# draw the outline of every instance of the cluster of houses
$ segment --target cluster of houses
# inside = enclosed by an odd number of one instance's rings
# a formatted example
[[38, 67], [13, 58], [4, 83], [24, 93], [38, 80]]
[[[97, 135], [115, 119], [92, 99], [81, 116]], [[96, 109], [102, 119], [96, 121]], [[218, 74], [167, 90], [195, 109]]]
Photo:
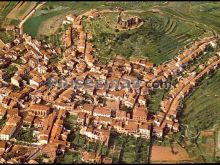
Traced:
[[[184, 71], [188, 65], [203, 53], [209, 45], [216, 47], [216, 39], [213, 37], [207, 37], [195, 42], [191, 47], [179, 55], [174, 59], [157, 66], [147, 60], [132, 59], [129, 61], [125, 60], [122, 55], [117, 55], [114, 60], [106, 64], [101, 64], [94, 55], [95, 49], [90, 41], [92, 35], [83, 29], [82, 22], [82, 16], [68, 16], [66, 22], [70, 25], [64, 35], [65, 50], [62, 57], [56, 65], [50, 61], [60, 53], [60, 49], [53, 46], [36, 40], [25, 34], [22, 38], [18, 38], [3, 48], [4, 55], [0, 57], [2, 64], [4, 64], [3, 68], [12, 65], [17, 68], [9, 82], [6, 79], [8, 73], [3, 69], [1, 69], [0, 76], [0, 116], [1, 120], [5, 120], [5, 124], [0, 130], [0, 142], [12, 140], [21, 129], [34, 128], [33, 135], [36, 140], [35, 144], [42, 146], [54, 146], [54, 153], [58, 149], [64, 152], [66, 148], [70, 148], [70, 143], [67, 138], [71, 131], [64, 127], [64, 121], [67, 114], [73, 115], [77, 115], [77, 121], [80, 126], [80, 134], [85, 136], [94, 141], [98, 140], [107, 146], [112, 131], [137, 137], [141, 137], [149, 139], [153, 136], [161, 137], [168, 133], [177, 132], [179, 128], [177, 113], [181, 107], [182, 100], [209, 71], [217, 68], [220, 61], [220, 53], [211, 58], [198, 74], [193, 72], [187, 77], [183, 78], [171, 89], [169, 98], [165, 98], [161, 103], [161, 111], [153, 116], [148, 109], [148, 102], [151, 92], [156, 88], [155, 83], [161, 84], [168, 81], [169, 77], [178, 75]], [[111, 158], [103, 157], [95, 153], [85, 152], [81, 152], [81, 159], [85, 162], [96, 162], [111, 163]], [[94, 11], [89, 13], [94, 17], [99, 15]], [[51, 77], [55, 80], [60, 80], [51, 83]], [[68, 82], [75, 82], [79, 83], [65, 84]], [[20, 63], [16, 63], [19, 59]]]

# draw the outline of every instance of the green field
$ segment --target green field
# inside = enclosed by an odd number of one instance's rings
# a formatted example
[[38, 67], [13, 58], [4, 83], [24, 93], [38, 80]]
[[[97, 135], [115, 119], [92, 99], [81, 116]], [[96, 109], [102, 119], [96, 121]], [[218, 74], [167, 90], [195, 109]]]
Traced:
[[114, 29], [116, 23], [117, 13], [108, 13], [103, 17], [99, 19], [95, 20], [90, 23], [83, 23], [87, 25], [86, 30], [90, 31], [94, 36], [94, 44], [98, 50], [97, 53], [99, 57], [107, 62], [108, 60], [113, 58], [115, 53], [117, 54], [121, 54], [128, 58], [132, 56], [144, 58], [147, 58], [153, 62], [159, 64], [171, 59], [175, 56], [187, 45], [191, 44], [193, 40], [208, 34], [203, 27], [199, 27], [193, 24], [179, 20], [171, 16], [167, 15], [162, 15], [156, 14], [149, 12], [145, 12], [139, 13], [131, 12], [128, 14], [138, 16], [144, 19], [144, 24], [139, 28], [131, 30], [125, 31], [118, 31]]
[[162, 2], [149, 3], [145, 3], [141, 2], [137, 3], [131, 2], [106, 2], [102, 1], [92, 2], [83, 1], [79, 2], [74, 1], [70, 2], [68, 1], [64, 1], [60, 2], [56, 1], [57, 2], [48, 2], [45, 4], [36, 12], [31, 17], [24, 25], [24, 31], [29, 34], [36, 38], [37, 34], [37, 33], [41, 27], [41, 24], [49, 19], [54, 16], [71, 13], [79, 14], [95, 8], [105, 8], [109, 9], [114, 8], [117, 6], [122, 6], [128, 9], [138, 8], [138, 7], [142, 6], [142, 8], [147, 7], [154, 6], [152, 5], [160, 3]]
[[2, 26], [5, 20], [5, 18], [9, 13], [15, 6], [17, 2], [15, 1], [12, 1], [8, 2], [0, 2], [0, 8], [1, 6], [0, 11], [0, 18], [1, 26]]
[[43, 22], [52, 17], [57, 15], [58, 14], [63, 13], [60, 11], [52, 11], [54, 12], [45, 13], [47, 14], [42, 14], [38, 16], [32, 17], [25, 22], [24, 27], [24, 31], [32, 36], [36, 36], [39, 28]]
[[160, 112], [160, 104], [161, 100], [163, 100], [166, 90], [167, 89], [158, 89], [154, 90], [150, 96], [149, 103], [149, 110], [150, 112], [156, 114], [159, 110]]
[[186, 99], [185, 103], [185, 107], [184, 107], [182, 119], [181, 119], [183, 123], [188, 125], [190, 130], [194, 132], [195, 132], [207, 129], [213, 127], [213, 125], [220, 122], [220, 116], [219, 118], [220, 113], [219, 109], [220, 105], [220, 90], [219, 86], [220, 78], [220, 70], [213, 75], [214, 76], [209, 76], [209, 78], [202, 81], [201, 85], [197, 87], [195, 91]]

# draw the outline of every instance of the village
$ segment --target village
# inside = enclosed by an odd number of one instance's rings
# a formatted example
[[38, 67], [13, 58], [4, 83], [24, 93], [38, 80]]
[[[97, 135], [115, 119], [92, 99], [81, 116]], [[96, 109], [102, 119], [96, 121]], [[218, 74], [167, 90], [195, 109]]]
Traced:
[[[121, 55], [117, 55], [114, 60], [105, 65], [101, 63], [94, 55], [95, 50], [94, 46], [90, 41], [93, 36], [89, 33], [83, 30], [82, 20], [83, 16], [67, 15], [64, 23], [69, 25], [63, 37], [63, 41], [65, 48], [64, 52], [59, 48], [37, 40], [26, 34], [19, 35], [12, 43], [6, 43], [1, 51], [0, 90], [0, 118], [5, 121], [0, 131], [0, 144], [1, 156], [11, 151], [14, 143], [18, 141], [17, 136], [21, 130], [33, 129], [33, 138], [29, 144], [34, 145], [34, 150], [17, 157], [12, 157], [8, 160], [1, 158], [1, 163], [38, 163], [35, 159], [41, 152], [46, 153], [50, 150], [48, 161], [54, 162], [57, 152], [65, 153], [67, 149], [71, 149], [68, 139], [72, 131], [64, 127], [64, 120], [69, 116], [77, 116], [77, 122], [80, 129], [80, 133], [92, 141], [100, 141], [107, 147], [112, 132], [136, 137], [140, 137], [148, 139], [165, 137], [169, 134], [177, 133], [180, 128], [178, 115], [182, 108], [182, 104], [184, 99], [199, 83], [205, 76], [219, 68], [220, 64], [220, 51], [207, 60], [206, 63], [199, 65], [199, 71], [188, 71], [189, 65], [205, 52], [207, 47], [217, 48], [217, 39], [212, 36], [199, 39], [173, 59], [157, 66], [153, 63], [147, 60], [133, 60], [128, 61]], [[152, 92], [157, 88], [163, 88], [163, 84], [169, 83], [169, 78], [179, 76], [178, 84], [171, 85], [168, 97], [163, 99], [160, 105], [160, 111], [156, 114], [151, 114], [148, 105], [148, 99]], [[112, 163], [112, 158], [103, 156], [96, 153], [84, 151], [80, 153], [82, 162], [99, 163]], [[51, 78], [55, 80], [62, 78], [66, 80], [80, 82], [80, 85], [72, 85], [63, 87], [62, 82], [52, 83]], [[101, 14], [94, 10], [86, 15], [87, 19], [93, 19]], [[95, 82], [104, 82], [98, 86], [94, 84], [86, 84], [87, 80]], [[54, 64], [51, 60], [59, 57], [58, 63]], [[187, 72], [186, 76], [181, 76], [182, 72]], [[105, 82], [116, 82], [112, 80], [116, 80], [117, 84]], [[123, 84], [126, 81], [132, 85]], [[134, 84], [138, 81], [138, 85]]]

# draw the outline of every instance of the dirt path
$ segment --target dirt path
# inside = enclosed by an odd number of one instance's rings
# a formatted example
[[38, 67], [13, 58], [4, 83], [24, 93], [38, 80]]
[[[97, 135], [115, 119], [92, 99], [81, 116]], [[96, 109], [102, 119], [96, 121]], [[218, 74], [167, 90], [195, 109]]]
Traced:
[[19, 26], [20, 32], [20, 34], [23, 34], [23, 25], [29, 17], [31, 17], [34, 12], [44, 4], [47, 2], [41, 2], [43, 3], [39, 3], [36, 7], [35, 5], [34, 10], [33, 8], [27, 16], [26, 14], [26, 17], [20, 22], [18, 28]]

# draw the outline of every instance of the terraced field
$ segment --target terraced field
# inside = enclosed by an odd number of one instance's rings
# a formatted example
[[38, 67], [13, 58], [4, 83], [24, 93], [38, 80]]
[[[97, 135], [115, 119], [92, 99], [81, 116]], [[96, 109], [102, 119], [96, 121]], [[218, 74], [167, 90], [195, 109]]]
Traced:
[[[107, 61], [114, 57], [114, 53], [118, 54], [122, 54], [128, 58], [131, 56], [139, 57], [143, 58], [147, 58], [157, 64], [162, 63], [172, 58], [178, 54], [186, 46], [192, 43], [193, 40], [208, 34], [203, 27], [199, 27], [194, 24], [185, 22], [172, 17], [172, 16], [148, 12], [130, 12], [129, 15], [137, 15], [145, 20], [144, 25], [137, 29], [126, 31], [116, 31], [113, 27], [116, 21], [117, 13], [106, 13], [103, 17], [90, 22], [86, 22], [83, 24], [87, 25], [86, 29], [91, 32], [94, 36], [94, 43], [99, 51], [98, 50], [98, 55], [103, 61]], [[110, 46], [112, 50], [108, 48]]]
[[220, 116], [219, 118], [220, 113], [219, 109], [220, 105], [220, 90], [219, 86], [220, 78], [220, 71], [217, 72], [217, 73], [207, 79], [205, 79], [197, 89], [193, 92], [191, 96], [189, 96], [185, 103], [185, 107], [183, 113], [183, 117], [182, 121], [183, 123], [188, 125], [190, 130], [195, 132], [203, 130], [212, 128], [213, 125], [220, 122]]

